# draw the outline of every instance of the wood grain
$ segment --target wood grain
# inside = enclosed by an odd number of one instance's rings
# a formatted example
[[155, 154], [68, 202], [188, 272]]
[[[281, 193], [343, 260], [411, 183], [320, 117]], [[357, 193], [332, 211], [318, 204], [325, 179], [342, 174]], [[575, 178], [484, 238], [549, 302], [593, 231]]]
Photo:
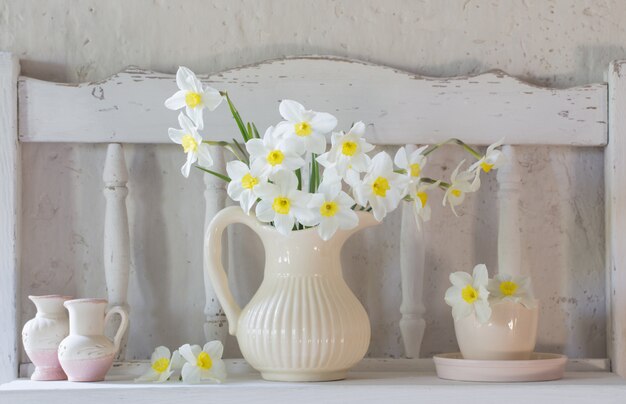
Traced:
[[609, 320], [607, 324], [607, 343], [609, 356], [612, 362], [613, 371], [626, 377], [626, 234], [624, 230], [626, 226], [626, 159], [626, 117], [624, 113], [626, 109], [626, 61], [616, 61], [611, 64], [609, 71], [609, 142], [605, 150], [605, 184], [606, 278], [607, 313]]
[[[280, 121], [278, 102], [286, 98], [299, 100], [311, 109], [333, 113], [338, 117], [341, 129], [347, 130], [350, 123], [362, 120], [371, 125], [369, 135], [371, 142], [379, 144], [434, 143], [450, 137], [461, 137], [470, 144], [489, 144], [503, 137], [510, 144], [600, 145], [606, 144], [606, 84], [597, 84], [565, 89], [543, 88], [523, 82], [500, 71], [493, 71], [473, 77], [431, 78], [359, 61], [331, 57], [309, 56], [270, 61], [204, 76], [204, 81], [218, 89], [228, 91], [245, 119], [254, 121], [261, 130]], [[174, 76], [135, 68], [130, 68], [101, 82], [77, 84], [61, 84], [26, 78], [20, 78], [20, 140], [26, 142], [89, 142], [168, 143], [167, 128], [176, 125], [177, 112], [165, 110], [163, 101], [176, 91]], [[236, 136], [234, 122], [224, 104], [219, 109], [205, 117], [205, 137], [217, 140], [229, 140]]]
[[14, 379], [17, 375], [19, 362], [18, 355], [20, 319], [18, 319], [19, 307], [18, 293], [19, 289], [20, 245], [20, 220], [21, 210], [20, 206], [21, 188], [21, 159], [20, 148], [17, 136], [17, 81], [19, 74], [19, 61], [13, 54], [1, 52], [0, 58], [0, 209], [0, 383]]

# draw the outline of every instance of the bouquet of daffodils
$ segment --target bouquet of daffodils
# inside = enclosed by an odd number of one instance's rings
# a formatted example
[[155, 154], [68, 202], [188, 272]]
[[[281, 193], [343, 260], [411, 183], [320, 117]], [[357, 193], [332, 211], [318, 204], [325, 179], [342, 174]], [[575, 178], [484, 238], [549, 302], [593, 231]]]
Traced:
[[[484, 156], [458, 139], [451, 139], [436, 145], [417, 147], [409, 145], [400, 148], [393, 159], [385, 152], [369, 155], [375, 148], [364, 138], [366, 126], [363, 122], [355, 122], [347, 131], [335, 131], [337, 119], [331, 114], [309, 110], [296, 101], [284, 100], [279, 104], [279, 112], [283, 120], [266, 129], [262, 137], [253, 123], [245, 123], [226, 92], [222, 92], [201, 83], [193, 72], [181, 66], [175, 76], [179, 91], [165, 101], [165, 107], [174, 110], [185, 110], [178, 115], [179, 128], [169, 128], [169, 135], [172, 141], [181, 145], [187, 156], [181, 172], [187, 178], [193, 165], [228, 182], [227, 194], [248, 214], [254, 208], [258, 220], [272, 225], [282, 234], [287, 235], [292, 231], [316, 226], [321, 238], [328, 241], [338, 229], [349, 229], [358, 226], [357, 210], [371, 211], [379, 222], [403, 200], [413, 205], [417, 226], [430, 219], [429, 193], [436, 187], [444, 191], [443, 205], [449, 204], [456, 216], [455, 207], [462, 203], [466, 194], [477, 191], [480, 186], [480, 174], [500, 167], [506, 161], [499, 148], [501, 141], [489, 146]], [[477, 160], [466, 169], [462, 169], [465, 159], [459, 163], [448, 181], [422, 176], [423, 170], [431, 153], [447, 143], [459, 145]], [[214, 111], [225, 99], [242, 137], [242, 141], [223, 142], [203, 139], [199, 132], [204, 129], [203, 111]], [[226, 174], [210, 170], [213, 164], [209, 146], [220, 146], [230, 151], [234, 159], [226, 164]], [[325, 138], [329, 133], [331, 142], [329, 150]]]
[[533, 308], [537, 304], [533, 294], [530, 280], [528, 277], [499, 274], [489, 280], [487, 268], [483, 263], [474, 267], [472, 275], [462, 271], [451, 274], [449, 278], [452, 285], [445, 293], [445, 302], [452, 307], [452, 314], [455, 322], [474, 313], [478, 321], [484, 324], [490, 320], [492, 312], [491, 305], [504, 301], [509, 301], [521, 304], [528, 308]]

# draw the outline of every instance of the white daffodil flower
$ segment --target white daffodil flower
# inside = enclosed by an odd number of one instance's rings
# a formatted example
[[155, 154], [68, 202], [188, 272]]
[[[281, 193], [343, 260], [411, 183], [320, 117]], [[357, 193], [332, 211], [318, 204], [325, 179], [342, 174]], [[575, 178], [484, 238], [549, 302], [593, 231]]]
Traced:
[[479, 170], [473, 171], [466, 171], [458, 172], [466, 160], [462, 160], [452, 173], [450, 186], [446, 191], [443, 201], [443, 206], [445, 206], [448, 201], [454, 214], [458, 216], [455, 207], [459, 205], [464, 201], [466, 193], [474, 192], [478, 190], [480, 186], [480, 181]]
[[330, 239], [338, 229], [352, 229], [358, 225], [358, 215], [350, 208], [356, 203], [349, 195], [342, 190], [341, 178], [337, 177], [325, 176], [318, 189], [318, 193], [312, 195], [311, 200], [306, 207], [310, 208], [315, 216], [314, 222], [319, 224], [318, 229], [318, 233], [322, 239], [326, 241]]
[[227, 173], [231, 180], [227, 188], [227, 192], [230, 198], [240, 203], [242, 210], [248, 214], [257, 199], [255, 192], [255, 188], [261, 183], [267, 182], [267, 178], [261, 174], [261, 170], [258, 166], [251, 169], [243, 162], [236, 160], [227, 163], [226, 167]]
[[135, 379], [136, 382], [164, 382], [168, 380], [173, 373], [172, 366], [173, 366], [172, 361], [173, 358], [168, 348], [163, 346], [158, 346], [151, 356], [151, 366], [145, 374]]
[[323, 154], [326, 148], [326, 139], [324, 135], [331, 132], [337, 126], [337, 119], [331, 114], [306, 110], [303, 105], [295, 101], [289, 100], [282, 100], [279, 106], [279, 111], [284, 120], [276, 126], [281, 132], [284, 137], [293, 139], [301, 143], [306, 151], [317, 154]]
[[399, 148], [394, 158], [394, 162], [397, 167], [406, 171], [407, 174], [412, 182], [418, 181], [427, 162], [427, 157], [422, 154], [428, 147], [428, 145], [415, 149], [413, 145], [406, 145], [408, 146]]
[[181, 372], [183, 382], [188, 383], [198, 383], [202, 381], [211, 380], [220, 383], [225, 380], [227, 376], [224, 362], [221, 358], [223, 353], [223, 344], [219, 341], [212, 341], [205, 344], [202, 348], [198, 345], [193, 345], [185, 344], [179, 348], [180, 355], [184, 358], [185, 362]]
[[182, 175], [187, 178], [189, 175], [191, 167], [197, 160], [201, 167], [209, 167], [213, 165], [213, 162], [208, 145], [204, 143], [202, 137], [198, 134], [198, 129], [189, 118], [180, 112], [178, 119], [181, 129], [169, 128], [168, 133], [170, 138], [173, 142], [182, 146], [184, 151], [187, 155], [186, 161], [181, 170]]
[[488, 147], [485, 155], [480, 159], [476, 162], [470, 166], [469, 171], [477, 170], [478, 171], [482, 170], [487, 173], [494, 169], [498, 169], [499, 168], [506, 163], [507, 160], [505, 155], [499, 150], [496, 149], [501, 146], [504, 140], [503, 138], [497, 142], [489, 146]]
[[185, 107], [187, 116], [189, 116], [199, 129], [203, 129], [203, 109], [206, 108], [212, 111], [218, 107], [224, 98], [219, 91], [209, 86], [203, 87], [201, 83], [193, 72], [186, 67], [180, 66], [176, 75], [176, 82], [179, 89], [174, 95], [165, 101], [165, 105], [168, 109], [177, 110]]
[[488, 282], [488, 274], [486, 266], [482, 264], [474, 266], [473, 275], [463, 272], [456, 272], [451, 274], [449, 278], [452, 285], [445, 293], [445, 302], [452, 307], [452, 312], [453, 318], [457, 321], [469, 315], [473, 312], [480, 323], [485, 323], [490, 319], [492, 311], [488, 301], [489, 293], [487, 288]]
[[421, 224], [430, 220], [431, 216], [431, 208], [428, 202], [429, 197], [428, 190], [438, 187], [441, 181], [437, 181], [434, 183], [422, 183], [419, 185], [409, 184], [409, 194], [413, 199], [413, 210], [418, 230], [421, 229]]
[[394, 172], [392, 160], [386, 152], [381, 152], [372, 158], [370, 168], [362, 181], [351, 180], [350, 182], [356, 185], [354, 188], [355, 198], [360, 205], [365, 206], [368, 202], [371, 207], [375, 218], [380, 221], [390, 212], [395, 209], [402, 198], [406, 195], [406, 191], [408, 184], [408, 180], [406, 176]]
[[266, 131], [262, 139], [251, 139], [246, 142], [246, 146], [247, 150], [250, 155], [251, 167], [260, 175], [268, 177], [283, 169], [294, 171], [304, 165], [305, 161], [301, 156], [304, 151], [303, 146], [293, 139], [281, 137], [279, 131], [273, 127], [269, 127]]
[[507, 274], [497, 274], [494, 278], [489, 280], [488, 286], [488, 290], [490, 293], [490, 299], [493, 303], [501, 301], [510, 301], [523, 304], [525, 307], [530, 308], [536, 307], [537, 303], [535, 299], [532, 291], [530, 278], [522, 276], [514, 276]]
[[374, 147], [366, 141], [363, 137], [365, 133], [365, 124], [359, 121], [354, 124], [348, 133], [340, 132], [334, 132], [331, 137], [331, 147], [329, 151], [317, 157], [317, 161], [326, 168], [334, 167], [338, 175], [345, 179], [349, 170], [353, 170], [357, 172], [366, 172], [370, 164], [370, 158], [366, 153], [370, 152]]
[[273, 222], [278, 232], [284, 235], [289, 235], [296, 221], [308, 226], [314, 225], [314, 216], [307, 206], [310, 199], [311, 195], [297, 189], [298, 183], [297, 177], [293, 172], [285, 170], [280, 170], [269, 179], [273, 182], [268, 182], [257, 185], [255, 192], [257, 196], [261, 199], [256, 207], [256, 215], [259, 221], [267, 223]]

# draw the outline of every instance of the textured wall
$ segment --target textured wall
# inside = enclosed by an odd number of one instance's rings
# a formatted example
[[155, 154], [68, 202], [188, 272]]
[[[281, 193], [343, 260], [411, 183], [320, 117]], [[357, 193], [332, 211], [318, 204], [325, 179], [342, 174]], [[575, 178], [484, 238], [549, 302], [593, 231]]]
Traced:
[[605, 67], [611, 59], [626, 57], [626, 3], [619, 0], [575, 0], [570, 1], [530, 0], [479, 0], [447, 1], [389, 0], [380, 1], [284, 0], [265, 1], [205, 0], [168, 1], [162, 0], [110, 0], [105, 2], [94, 0], [3, 0], [0, 4], [0, 49], [13, 51], [23, 59], [23, 72], [30, 76], [49, 80], [66, 81], [98, 80], [132, 64], [172, 73], [179, 63], [196, 70], [208, 72], [282, 56], [317, 53], [351, 57], [436, 76], [467, 74], [496, 68], [546, 84], [566, 86], [602, 80]]
[[[328, 1], [185, 1], [5, 0], [0, 3], [0, 48], [20, 55], [23, 74], [47, 80], [75, 82], [101, 79], [131, 64], [171, 73], [179, 63], [205, 73], [281, 56], [317, 53], [352, 57], [435, 76], [466, 74], [497, 68], [538, 83], [560, 87], [602, 81], [609, 60], [626, 57], [626, 24], [622, 24], [626, 3], [618, 1]], [[604, 340], [602, 153], [597, 149], [539, 148], [520, 148], [520, 160], [525, 172], [523, 242], [527, 253], [524, 265], [534, 274], [538, 294], [543, 300], [540, 348], [585, 357], [606, 356]], [[203, 211], [200, 176], [184, 183], [178, 175], [179, 152], [171, 146], [129, 146], [126, 153], [131, 176], [129, 208], [133, 254], [130, 301], [135, 306], [129, 351], [132, 357], [145, 358], [156, 344], [174, 345], [202, 339], [201, 251], [197, 243], [202, 230], [181, 225], [179, 201], [185, 199], [189, 211]], [[104, 296], [104, 279], [101, 268], [103, 198], [100, 193], [104, 146], [27, 144], [24, 148], [24, 294], [59, 292]], [[450, 270], [469, 269], [477, 261], [495, 267], [495, 182], [486, 182], [479, 196], [467, 205], [463, 218], [457, 220], [447, 211], [437, 208], [429, 232], [427, 267], [432, 269], [425, 280], [428, 324], [423, 347], [423, 355], [455, 349], [451, 318], [441, 298]], [[396, 215], [379, 230], [375, 239], [361, 236], [348, 244], [344, 260], [347, 279], [371, 313], [374, 332], [372, 356], [398, 356], [402, 354], [398, 330], [399, 282]], [[360, 269], [350, 257], [375, 248], [376, 254], [364, 254], [368, 263]], [[441, 172], [448, 170], [455, 153], [442, 155]], [[24, 320], [32, 315], [32, 307], [24, 301]], [[240, 292], [242, 300], [254, 289], [251, 285]], [[368, 271], [368, 282], [360, 281], [363, 268]], [[459, 248], [450, 253], [449, 244]]]

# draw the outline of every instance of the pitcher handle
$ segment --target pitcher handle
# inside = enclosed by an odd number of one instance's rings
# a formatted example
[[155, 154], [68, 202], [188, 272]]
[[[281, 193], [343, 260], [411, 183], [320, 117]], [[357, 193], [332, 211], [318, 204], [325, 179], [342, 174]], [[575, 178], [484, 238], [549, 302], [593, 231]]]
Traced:
[[228, 225], [235, 223], [243, 224], [249, 227], [258, 234], [261, 226], [257, 220], [253, 215], [248, 215], [238, 206], [232, 206], [223, 209], [217, 213], [208, 226], [205, 239], [205, 250], [208, 275], [220, 304], [225, 312], [229, 325], [229, 333], [234, 336], [237, 330], [237, 326], [241, 311], [233, 296], [228, 284], [228, 278], [222, 263], [222, 236], [223, 232]]
[[115, 314], [119, 314], [121, 318], [121, 322], [119, 327], [114, 337], [113, 342], [116, 354], [119, 350], [122, 338], [128, 327], [129, 320], [127, 311], [120, 306], [114, 306], [109, 309], [106, 313], [104, 320], [106, 324], [110, 318]]

